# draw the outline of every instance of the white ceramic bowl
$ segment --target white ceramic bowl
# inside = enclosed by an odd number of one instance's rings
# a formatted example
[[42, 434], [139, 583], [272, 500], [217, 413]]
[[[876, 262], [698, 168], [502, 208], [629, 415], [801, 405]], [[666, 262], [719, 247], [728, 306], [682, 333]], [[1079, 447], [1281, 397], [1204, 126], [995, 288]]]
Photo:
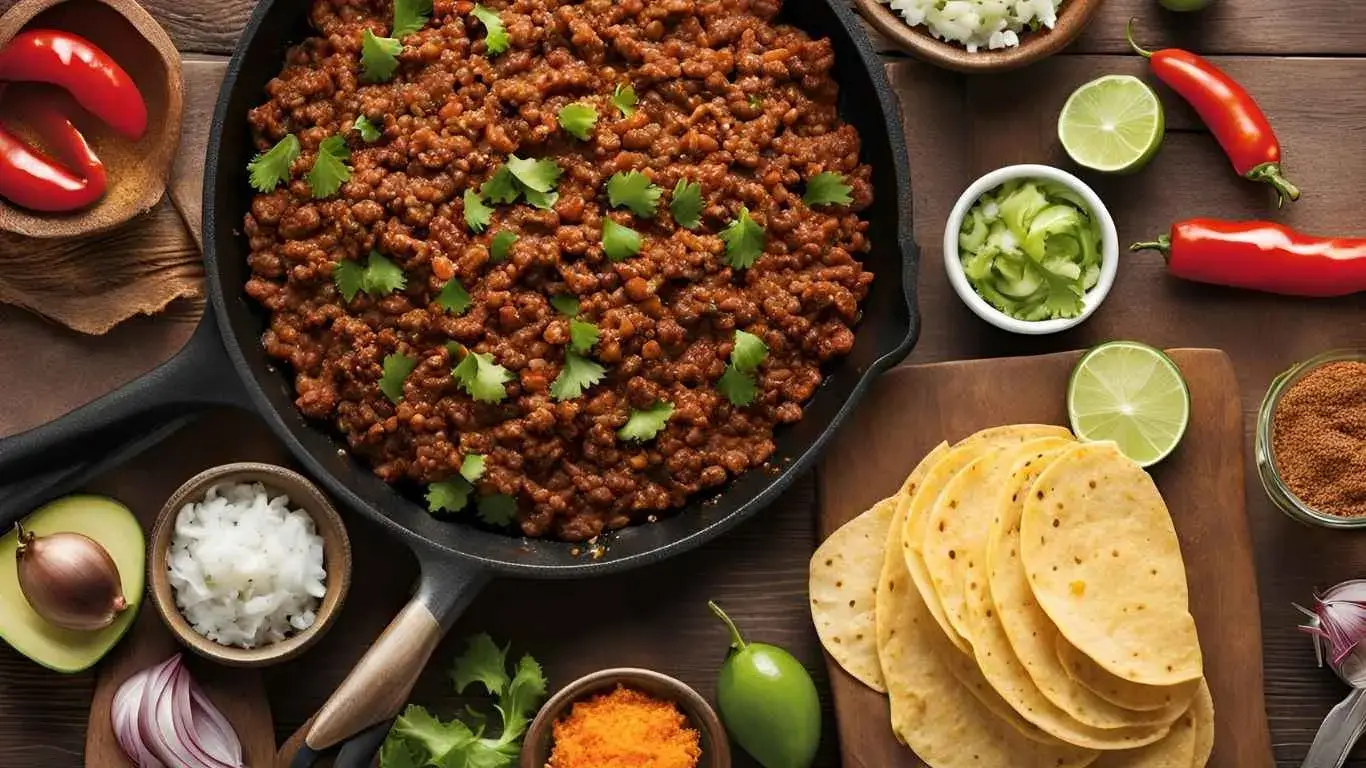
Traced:
[[[1042, 335], [1065, 331], [1085, 321], [1101, 304], [1114, 284], [1118, 267], [1119, 252], [1117, 231], [1110, 213], [1097, 194], [1086, 184], [1070, 173], [1050, 166], [1023, 164], [1004, 167], [983, 176], [967, 188], [958, 200], [947, 221], [943, 245], [944, 263], [949, 280], [959, 297], [979, 317], [998, 328], [1024, 335]], [[1082, 312], [1075, 318], [1034, 321], [1026, 321], [1013, 318], [997, 309], [976, 292], [965, 274], [960, 256], [958, 242], [962, 224], [970, 209], [982, 195], [1009, 181], [1024, 178], [1036, 178], [1058, 182], [1075, 191], [1085, 202], [1101, 226], [1101, 267], [1098, 283], [1084, 295]]]

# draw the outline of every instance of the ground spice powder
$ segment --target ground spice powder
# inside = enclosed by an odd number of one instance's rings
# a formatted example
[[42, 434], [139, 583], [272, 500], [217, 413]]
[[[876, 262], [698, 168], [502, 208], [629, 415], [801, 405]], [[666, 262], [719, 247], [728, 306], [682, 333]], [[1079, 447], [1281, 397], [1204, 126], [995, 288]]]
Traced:
[[1273, 414], [1273, 444], [1276, 466], [1283, 482], [1299, 499], [1323, 513], [1345, 517], [1366, 517], [1366, 362], [1340, 361], [1325, 364], [1310, 371], [1283, 394]]
[[674, 703], [656, 699], [634, 689], [618, 686], [615, 690], [574, 704], [569, 716], [555, 723], [553, 729], [554, 745], [547, 768], [696, 768], [701, 754], [698, 731], [688, 727], [687, 720]]

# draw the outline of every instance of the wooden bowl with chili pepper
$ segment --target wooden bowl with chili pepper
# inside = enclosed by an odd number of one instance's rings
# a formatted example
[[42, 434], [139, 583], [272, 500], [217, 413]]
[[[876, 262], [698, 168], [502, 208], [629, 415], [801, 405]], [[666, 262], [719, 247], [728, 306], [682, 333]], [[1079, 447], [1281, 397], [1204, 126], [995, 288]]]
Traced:
[[168, 35], [135, 0], [20, 0], [0, 17], [0, 230], [40, 238], [76, 237], [110, 230], [153, 208], [163, 196], [179, 141], [183, 104], [183, 87], [180, 58]]

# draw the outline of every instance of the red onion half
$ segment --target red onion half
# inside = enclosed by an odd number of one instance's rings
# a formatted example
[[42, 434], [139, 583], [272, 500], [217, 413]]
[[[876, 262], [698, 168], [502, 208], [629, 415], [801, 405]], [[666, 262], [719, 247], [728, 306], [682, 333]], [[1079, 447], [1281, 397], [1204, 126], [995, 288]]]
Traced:
[[123, 751], [138, 768], [245, 768], [240, 743], [231, 725], [194, 682], [178, 653], [164, 662], [134, 674], [116, 691], [111, 708], [113, 730]]

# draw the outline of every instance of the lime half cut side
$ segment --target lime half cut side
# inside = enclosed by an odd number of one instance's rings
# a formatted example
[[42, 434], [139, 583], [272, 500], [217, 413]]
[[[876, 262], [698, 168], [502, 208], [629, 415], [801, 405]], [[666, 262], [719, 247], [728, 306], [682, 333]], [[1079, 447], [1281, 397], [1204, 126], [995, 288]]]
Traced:
[[1059, 117], [1058, 128], [1059, 139], [1070, 157], [1081, 166], [1106, 173], [1129, 173], [1139, 170], [1156, 154], [1164, 138], [1165, 120], [1161, 102], [1154, 90], [1140, 79], [1127, 75], [1108, 75], [1089, 82], [1079, 87], [1066, 102]]
[[1083, 356], [1073, 371], [1068, 385], [1067, 400], [1070, 423], [1078, 438], [1087, 441], [1114, 441], [1123, 453], [1141, 466], [1148, 467], [1168, 456], [1179, 444], [1189, 424], [1190, 397], [1187, 385], [1180, 371], [1171, 359], [1161, 351], [1139, 342], [1115, 341], [1096, 347]]

